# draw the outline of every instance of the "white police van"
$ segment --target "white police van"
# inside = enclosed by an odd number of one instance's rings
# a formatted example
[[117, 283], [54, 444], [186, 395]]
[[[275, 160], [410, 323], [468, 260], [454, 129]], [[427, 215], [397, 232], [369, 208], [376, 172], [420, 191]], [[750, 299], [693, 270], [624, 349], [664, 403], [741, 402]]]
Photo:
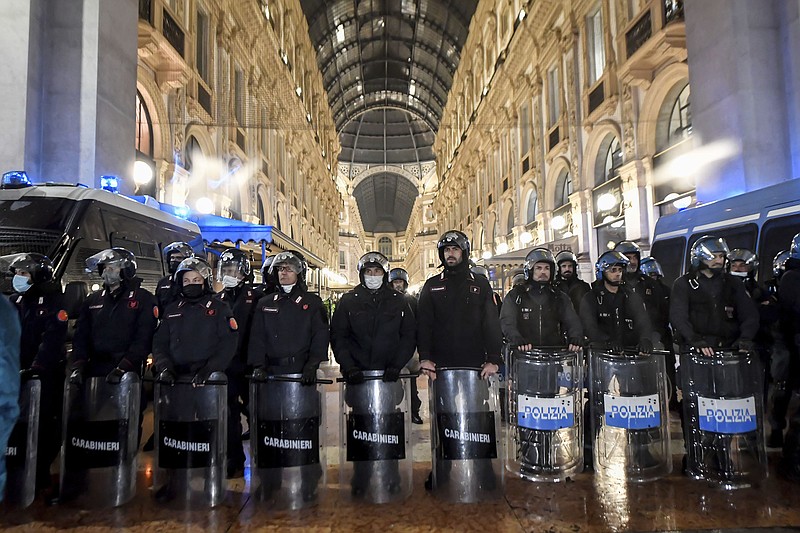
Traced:
[[[0, 255], [22, 252], [34, 252], [46, 255], [54, 262], [55, 276], [65, 289], [67, 301], [74, 303], [101, 281], [85, 272], [85, 259], [108, 247], [122, 247], [131, 251], [137, 258], [137, 276], [143, 279], [142, 286], [153, 292], [158, 281], [166, 272], [161, 253], [163, 247], [174, 241], [182, 241], [192, 244], [198, 253], [203, 251], [199, 227], [194, 223], [176, 217], [130, 198], [104, 190], [66, 184], [31, 184], [25, 179], [4, 179], [4, 183], [0, 188]], [[10, 292], [10, 282], [3, 279], [0, 291]]]
[[688, 271], [690, 250], [695, 241], [704, 235], [713, 235], [724, 238], [730, 248], [748, 248], [756, 253], [760, 261], [758, 280], [765, 281], [771, 277], [772, 261], [776, 254], [789, 248], [793, 236], [800, 231], [800, 179], [793, 179], [784, 182], [740, 195], [706, 204], [661, 217], [656, 224], [650, 255], [656, 258], [663, 268], [666, 282], [670, 283]]

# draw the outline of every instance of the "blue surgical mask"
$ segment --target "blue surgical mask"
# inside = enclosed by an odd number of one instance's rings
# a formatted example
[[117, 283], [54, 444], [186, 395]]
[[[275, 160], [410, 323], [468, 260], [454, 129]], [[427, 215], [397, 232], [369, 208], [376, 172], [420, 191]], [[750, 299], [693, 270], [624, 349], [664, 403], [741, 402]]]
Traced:
[[13, 277], [12, 283], [14, 290], [20, 293], [24, 293], [31, 288], [32, 285], [30, 284], [29, 280], [26, 276], [18, 275], [18, 274]]

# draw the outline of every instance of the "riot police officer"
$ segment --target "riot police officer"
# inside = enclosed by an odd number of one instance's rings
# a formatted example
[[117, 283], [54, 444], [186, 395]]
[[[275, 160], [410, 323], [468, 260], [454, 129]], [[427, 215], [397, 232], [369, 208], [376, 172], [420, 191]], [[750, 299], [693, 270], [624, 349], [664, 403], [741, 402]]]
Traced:
[[[786, 337], [792, 333], [783, 329], [791, 326], [791, 321], [781, 320], [780, 318], [771, 326], [772, 346], [770, 364], [769, 368], [773, 386], [771, 408], [768, 414], [771, 430], [767, 442], [767, 447], [778, 448], [784, 446], [784, 438], [783, 433], [787, 423], [786, 418], [792, 393], [790, 382], [790, 366], [792, 349], [792, 339]], [[783, 250], [773, 258], [772, 269], [773, 277], [765, 282], [765, 286], [770, 295], [777, 300], [778, 296], [780, 280], [785, 271], [786, 263], [789, 258], [789, 250]], [[779, 306], [775, 308], [779, 313]]]
[[[409, 276], [407, 271], [402, 268], [392, 268], [389, 273], [389, 280], [394, 290], [405, 296], [411, 309], [415, 316], [417, 312], [417, 299], [412, 295], [407, 293], [409, 282]], [[411, 418], [413, 424], [422, 424], [423, 422], [420, 415], [421, 403], [419, 396], [417, 383], [417, 379], [411, 379], [411, 407], [412, 411]], [[415, 353], [407, 366], [410, 371], [415, 373], [419, 372], [419, 360]]]
[[634, 348], [645, 354], [652, 352], [653, 346], [650, 320], [644, 308], [644, 303], [637, 293], [627, 288], [623, 278], [625, 270], [629, 267], [629, 260], [619, 252], [607, 251], [600, 256], [595, 266], [596, 280], [591, 289], [583, 298], [580, 309], [580, 316], [586, 336], [592, 348], [617, 352], [627, 349]]
[[730, 251], [724, 239], [711, 236], [704, 236], [697, 240], [691, 248], [691, 271], [675, 281], [672, 289], [670, 307], [670, 318], [682, 350], [695, 348], [707, 356], [713, 356], [715, 350], [738, 349], [744, 351], [752, 351], [759, 322], [758, 311], [744, 289], [743, 285], [724, 270]]
[[228, 478], [242, 477], [244, 470], [245, 456], [241, 438], [242, 434], [241, 415], [245, 413], [249, 402], [249, 384], [245, 376], [247, 368], [248, 344], [250, 337], [250, 330], [257, 305], [263, 294], [251, 285], [251, 266], [249, 258], [246, 253], [238, 249], [229, 249], [221, 252], [217, 266], [217, 280], [223, 287], [216, 297], [230, 306], [238, 327], [238, 340], [236, 354], [226, 372], [228, 383], [227, 387], [229, 415], [228, 420], [227, 474]]
[[583, 333], [580, 321], [567, 294], [557, 289], [554, 284], [555, 261], [551, 252], [545, 248], [537, 248], [526, 254], [524, 272], [526, 283], [513, 288], [505, 297], [500, 318], [501, 327], [504, 335], [512, 347], [521, 351], [528, 351], [535, 347], [558, 347], [567, 345], [571, 351], [578, 351], [583, 342]]
[[[785, 263], [785, 271], [780, 278], [780, 283], [778, 287], [778, 299], [781, 316], [781, 327], [790, 355], [788, 367], [789, 380], [786, 386], [789, 391], [796, 389], [798, 382], [798, 359], [800, 352], [800, 232], [793, 237], [789, 252], [789, 256]], [[791, 416], [788, 430], [786, 434], [783, 451], [782, 472], [786, 477], [796, 482], [800, 481], [800, 407]]]
[[557, 270], [555, 277], [555, 282], [556, 286], [570, 297], [574, 308], [577, 312], [584, 295], [590, 290], [590, 285], [578, 277], [578, 263], [575, 254], [567, 250], [563, 250], [556, 255], [555, 259]]
[[271, 294], [278, 291], [279, 286], [274, 273], [270, 274], [271, 266], [274, 260], [275, 256], [267, 256], [263, 261], [261, 269], [262, 282], [259, 289], [264, 296]]
[[[418, 307], [418, 349], [421, 361], [421, 370], [432, 380], [436, 380], [436, 367], [472, 367], [481, 368], [480, 377], [486, 379], [497, 373], [501, 364], [502, 334], [492, 289], [487, 279], [469, 272], [470, 241], [464, 233], [456, 230], [451, 230], [444, 233], [437, 243], [438, 255], [444, 269], [441, 273], [428, 279], [421, 290]], [[486, 490], [495, 490], [495, 472], [488, 470], [481, 472], [476, 482]], [[426, 480], [425, 489], [433, 489], [433, 475]]]
[[93, 272], [103, 278], [103, 289], [88, 295], [77, 320], [73, 343], [73, 348], [69, 379], [71, 383], [81, 385], [85, 376], [106, 376], [107, 383], [119, 383], [123, 374], [129, 371], [141, 373], [146, 356], [150, 354], [158, 313], [156, 298], [151, 293], [140, 287], [141, 279], [136, 277], [136, 259], [131, 252], [123, 248], [110, 248], [93, 255], [86, 260], [87, 271]]
[[163, 258], [169, 273], [158, 282], [155, 293], [160, 312], [163, 312], [169, 304], [179, 296], [180, 292], [179, 288], [174, 285], [173, 280], [175, 272], [182, 261], [187, 258], [192, 257], [196, 257], [194, 251], [188, 243], [177, 241], [166, 246], [162, 251]]
[[670, 399], [669, 406], [671, 410], [678, 410], [676, 371], [676, 360], [674, 350], [672, 328], [669, 321], [669, 307], [671, 288], [663, 280], [664, 274], [661, 266], [654, 257], [646, 257], [641, 260], [640, 271], [654, 282], [653, 302], [655, 306], [650, 311], [654, 333], [655, 345], [663, 348], [666, 352], [666, 369], [670, 382]]
[[22, 328], [20, 347], [20, 373], [23, 378], [38, 378], [41, 384], [37, 456], [36, 491], [51, 489], [50, 467], [60, 448], [65, 350], [68, 316], [63, 307], [61, 285], [53, 282], [54, 268], [50, 258], [36, 253], [23, 253], [1, 258], [9, 262], [8, 272], [13, 275], [12, 285], [15, 291], [9, 298], [18, 310]]
[[[481, 277], [489, 281], [489, 273], [488, 269], [484, 266], [475, 264], [470, 260], [470, 271], [473, 275]], [[499, 316], [502, 306], [502, 298], [496, 292], [492, 291], [492, 298], [497, 310]]]

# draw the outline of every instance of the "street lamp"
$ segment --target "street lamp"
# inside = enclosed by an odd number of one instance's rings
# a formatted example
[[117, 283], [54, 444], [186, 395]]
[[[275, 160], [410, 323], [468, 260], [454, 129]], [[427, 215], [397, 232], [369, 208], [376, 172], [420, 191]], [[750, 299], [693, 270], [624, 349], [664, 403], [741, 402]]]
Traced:
[[151, 182], [154, 177], [154, 172], [152, 166], [146, 162], [138, 159], [134, 164], [134, 169], [133, 173], [134, 177], [134, 182], [138, 185], [145, 185]]
[[196, 208], [199, 213], [204, 214], [211, 214], [215, 208], [213, 200], [207, 197], [202, 197], [197, 200], [196, 204]]

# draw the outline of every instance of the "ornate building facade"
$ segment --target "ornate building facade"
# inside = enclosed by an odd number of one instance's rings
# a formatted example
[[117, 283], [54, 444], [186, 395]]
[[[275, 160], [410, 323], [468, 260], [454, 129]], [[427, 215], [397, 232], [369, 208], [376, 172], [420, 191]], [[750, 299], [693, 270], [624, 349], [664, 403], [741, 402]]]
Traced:
[[512, 268], [520, 264], [519, 253], [535, 245], [571, 250], [578, 255], [585, 278], [598, 255], [622, 240], [638, 241], [646, 251], [657, 217], [695, 203], [694, 182], [674, 164], [691, 139], [690, 89], [682, 2], [673, 0], [551, 0], [547, 1], [485, 0], [478, 5], [434, 147], [441, 184], [432, 204], [439, 219], [439, 229], [456, 228], [465, 231], [472, 239], [475, 259], [483, 259], [488, 266]]
[[227, 217], [273, 226], [330, 265], [337, 263], [339, 216], [344, 206], [336, 184], [336, 163], [340, 148], [305, 19], [298, 0], [139, 0], [136, 160], [150, 167], [156, 179], [136, 192], [150, 194], [164, 202]]

